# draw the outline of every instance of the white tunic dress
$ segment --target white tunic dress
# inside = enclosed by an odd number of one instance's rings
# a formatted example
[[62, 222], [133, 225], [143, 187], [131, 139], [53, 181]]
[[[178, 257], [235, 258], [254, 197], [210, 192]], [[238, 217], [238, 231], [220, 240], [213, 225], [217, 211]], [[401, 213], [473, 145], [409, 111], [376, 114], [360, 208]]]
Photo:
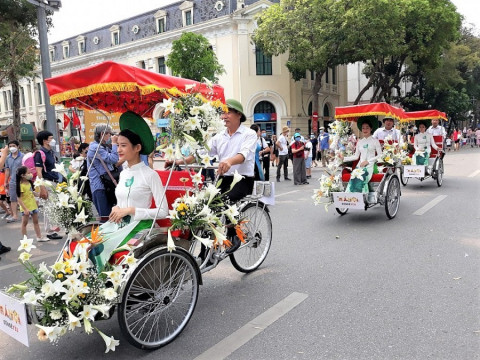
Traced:
[[431, 151], [431, 147], [437, 150], [439, 149], [435, 143], [433, 136], [429, 133], [426, 132], [415, 135], [414, 140], [414, 147], [416, 151], [415, 155], [413, 157], [413, 165], [428, 165], [428, 161]]

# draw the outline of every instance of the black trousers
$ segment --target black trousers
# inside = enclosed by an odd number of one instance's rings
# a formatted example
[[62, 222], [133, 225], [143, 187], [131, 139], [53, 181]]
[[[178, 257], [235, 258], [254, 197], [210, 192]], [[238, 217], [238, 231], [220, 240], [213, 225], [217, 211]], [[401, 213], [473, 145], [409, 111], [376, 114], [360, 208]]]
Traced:
[[263, 157], [263, 169], [265, 181], [269, 181], [269, 177], [270, 161], [270, 156], [266, 157]]
[[236, 184], [230, 192], [229, 190], [231, 185], [233, 181], [233, 176], [221, 176], [222, 182], [220, 186], [221, 193], [232, 202], [236, 202], [240, 200], [246, 196], [252, 194], [253, 190], [254, 182], [254, 177], [245, 177]]

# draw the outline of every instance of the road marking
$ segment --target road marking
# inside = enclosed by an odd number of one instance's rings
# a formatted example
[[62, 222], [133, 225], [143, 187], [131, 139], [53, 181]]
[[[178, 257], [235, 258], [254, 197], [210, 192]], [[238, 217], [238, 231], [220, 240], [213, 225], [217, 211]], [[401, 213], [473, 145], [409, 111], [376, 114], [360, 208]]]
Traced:
[[414, 212], [413, 215], [422, 215], [442, 201], [446, 198], [447, 198], [447, 195], [440, 195], [435, 198], [421, 208]]
[[480, 173], [480, 170], [477, 170], [475, 171], [469, 175], [467, 176], [470, 177], [474, 177]]
[[294, 292], [239, 329], [194, 359], [199, 360], [224, 359], [261, 332], [270, 325], [290, 311], [306, 299], [309, 296], [306, 294]]
[[275, 195], [275, 197], [279, 197], [285, 195], [295, 193], [300, 191], [298, 190], [292, 190], [294, 191], [290, 191], [288, 192]]
[[[58, 255], [58, 253], [54, 253], [56, 254], [48, 254], [37, 256], [32, 257], [31, 262], [34, 262], [52, 257], [57, 257]], [[15, 263], [10, 264], [2, 266], [0, 266], [0, 271], [3, 270], [19, 266], [24, 266], [20, 263], [15, 262]]]

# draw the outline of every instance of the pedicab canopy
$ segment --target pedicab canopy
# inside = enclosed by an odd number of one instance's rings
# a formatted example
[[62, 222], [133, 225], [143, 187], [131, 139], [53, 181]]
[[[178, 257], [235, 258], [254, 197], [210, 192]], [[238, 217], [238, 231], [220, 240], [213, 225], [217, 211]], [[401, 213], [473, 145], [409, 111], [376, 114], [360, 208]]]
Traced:
[[405, 117], [406, 121], [424, 120], [433, 119], [441, 119], [447, 121], [448, 121], [448, 119], [446, 115], [446, 113], [438, 111], [439, 110], [431, 110], [415, 111], [409, 112], [405, 112]]
[[62, 104], [66, 107], [76, 107], [86, 109], [99, 109], [111, 113], [123, 113], [127, 111], [134, 111], [144, 117], [151, 117], [155, 105], [165, 99], [193, 92], [199, 93], [206, 101], [210, 101], [220, 107], [225, 101], [223, 88], [217, 84], [210, 87], [206, 84], [187, 79], [155, 73], [132, 66], [120, 64], [111, 61], [107, 61], [90, 67], [45, 80], [50, 97], [50, 104], [55, 105]]
[[388, 116], [400, 121], [404, 121], [404, 115], [405, 113], [403, 109], [390, 105], [386, 103], [382, 102], [383, 103], [372, 103], [368, 104], [338, 107], [335, 108], [335, 118], [339, 120], [352, 121], [356, 121], [359, 117], [372, 115], [379, 116]]

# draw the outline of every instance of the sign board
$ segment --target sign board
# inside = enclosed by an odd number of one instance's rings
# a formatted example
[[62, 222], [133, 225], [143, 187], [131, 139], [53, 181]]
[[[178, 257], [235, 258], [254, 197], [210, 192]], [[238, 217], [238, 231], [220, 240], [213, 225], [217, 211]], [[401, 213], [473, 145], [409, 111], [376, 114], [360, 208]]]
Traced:
[[[107, 119], [103, 115], [96, 111], [90, 110], [85, 110], [84, 115], [85, 133], [86, 137], [85, 142], [89, 143], [94, 141], [94, 130], [97, 125], [107, 124]], [[108, 114], [106, 114], [109, 120], [109, 126], [112, 128], [113, 132], [117, 133], [120, 131], [119, 124], [120, 113]]]
[[255, 181], [255, 185], [253, 189], [253, 195], [261, 194], [263, 195], [260, 199], [264, 204], [271, 205], [275, 205], [275, 183], [273, 182], [259, 181]]
[[19, 300], [7, 295], [0, 291], [0, 330], [26, 346], [29, 346], [26, 311], [25, 304], [22, 304]]
[[364, 197], [364, 193], [336, 192], [333, 192], [334, 207], [339, 208], [345, 208], [350, 209], [365, 210]]
[[423, 165], [405, 165], [403, 168], [405, 178], [421, 178], [425, 177], [425, 166]]
[[170, 127], [170, 119], [167, 118], [165, 119], [160, 118], [156, 120], [157, 126], [159, 128], [165, 128]]
[[292, 126], [291, 125], [291, 121], [289, 120], [287, 120], [286, 125], [288, 127]]

